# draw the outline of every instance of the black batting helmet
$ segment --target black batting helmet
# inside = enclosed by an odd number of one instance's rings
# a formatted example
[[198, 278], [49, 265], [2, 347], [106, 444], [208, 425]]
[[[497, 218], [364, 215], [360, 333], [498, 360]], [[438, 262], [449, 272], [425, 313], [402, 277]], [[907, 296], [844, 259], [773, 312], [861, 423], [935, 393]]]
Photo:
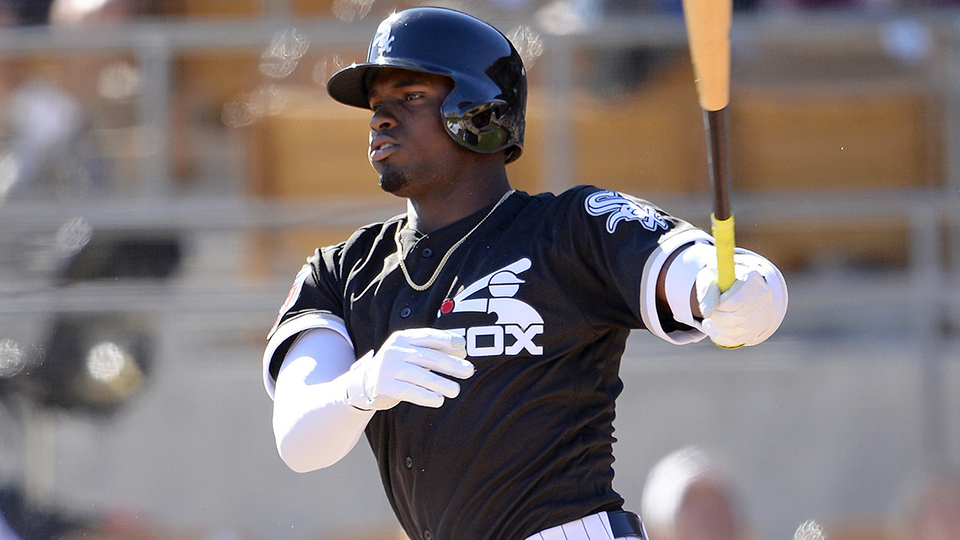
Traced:
[[369, 109], [368, 97], [369, 86], [378, 67], [392, 67], [447, 76], [453, 80], [455, 86], [440, 107], [445, 129], [460, 145], [479, 153], [491, 153], [506, 149], [506, 163], [520, 157], [523, 145], [527, 88], [525, 70], [518, 52], [507, 38], [492, 26], [469, 15], [451, 9], [432, 7], [416, 7], [392, 14], [380, 24], [369, 48], [366, 62], [349, 66], [335, 73], [327, 83], [328, 94], [340, 103]]

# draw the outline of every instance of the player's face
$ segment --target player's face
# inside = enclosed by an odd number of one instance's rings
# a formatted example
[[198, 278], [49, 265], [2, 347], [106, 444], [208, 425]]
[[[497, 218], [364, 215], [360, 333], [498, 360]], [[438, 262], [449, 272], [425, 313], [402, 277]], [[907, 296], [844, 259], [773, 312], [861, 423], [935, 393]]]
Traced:
[[457, 144], [446, 132], [442, 124], [440, 106], [454, 84], [448, 77], [393, 68], [380, 69], [371, 85], [368, 99], [372, 111], [369, 153], [370, 162], [378, 173], [382, 190], [404, 197], [415, 198], [426, 189], [453, 184], [460, 169], [468, 164], [470, 152]]

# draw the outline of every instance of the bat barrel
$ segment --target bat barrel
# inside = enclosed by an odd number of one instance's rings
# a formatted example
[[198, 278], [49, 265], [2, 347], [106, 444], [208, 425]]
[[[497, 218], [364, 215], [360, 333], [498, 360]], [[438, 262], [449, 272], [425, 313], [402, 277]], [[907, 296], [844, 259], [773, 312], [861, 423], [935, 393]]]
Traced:
[[683, 9], [700, 104], [704, 110], [716, 111], [726, 107], [729, 101], [730, 59], [730, 31], [732, 20], [732, 0], [683, 0]]

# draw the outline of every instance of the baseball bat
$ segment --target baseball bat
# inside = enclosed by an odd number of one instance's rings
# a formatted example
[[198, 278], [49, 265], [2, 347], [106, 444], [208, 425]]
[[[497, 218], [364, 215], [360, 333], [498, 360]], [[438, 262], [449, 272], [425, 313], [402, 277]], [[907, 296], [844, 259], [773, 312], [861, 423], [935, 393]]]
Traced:
[[726, 291], [735, 282], [734, 263], [734, 249], [735, 245], [734, 220], [729, 200], [729, 184], [730, 172], [727, 146], [728, 136], [727, 109], [729, 102], [730, 62], [730, 30], [732, 19], [732, 0], [683, 0], [682, 3], [699, 102], [702, 109], [707, 142], [707, 153], [710, 182], [713, 196], [712, 231], [716, 243], [718, 263], [718, 284], [721, 291]]

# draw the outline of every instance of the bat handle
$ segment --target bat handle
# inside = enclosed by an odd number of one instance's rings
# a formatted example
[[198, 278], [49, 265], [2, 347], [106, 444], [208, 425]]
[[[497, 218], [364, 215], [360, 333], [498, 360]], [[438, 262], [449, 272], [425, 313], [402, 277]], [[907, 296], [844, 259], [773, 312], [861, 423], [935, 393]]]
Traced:
[[717, 283], [722, 293], [732, 286], [736, 278], [734, 268], [734, 251], [735, 245], [734, 222], [734, 218], [732, 214], [726, 219], [722, 220], [717, 219], [715, 214], [711, 214], [712, 233], [714, 238], [717, 251], [718, 275]]

